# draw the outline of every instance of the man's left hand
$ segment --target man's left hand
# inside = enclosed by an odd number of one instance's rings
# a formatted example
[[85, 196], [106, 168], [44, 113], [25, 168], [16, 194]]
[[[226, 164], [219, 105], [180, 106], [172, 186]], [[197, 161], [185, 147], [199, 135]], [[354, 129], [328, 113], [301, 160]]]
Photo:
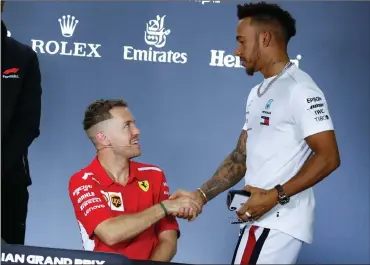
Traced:
[[273, 207], [277, 205], [278, 201], [278, 194], [276, 189], [267, 190], [254, 187], [247, 185], [242, 189], [251, 193], [251, 195], [247, 202], [236, 212], [239, 218], [245, 221], [257, 220], [261, 218], [265, 214], [270, 211]]

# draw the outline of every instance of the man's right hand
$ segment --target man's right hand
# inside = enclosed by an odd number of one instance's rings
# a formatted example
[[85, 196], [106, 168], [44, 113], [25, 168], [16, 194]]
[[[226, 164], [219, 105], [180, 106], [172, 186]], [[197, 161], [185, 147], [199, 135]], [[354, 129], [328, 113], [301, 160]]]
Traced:
[[201, 211], [202, 205], [191, 197], [189, 196], [180, 196], [175, 198], [171, 198], [162, 202], [169, 214], [178, 217], [192, 221], [196, 218], [199, 212]]
[[[188, 198], [192, 199], [192, 201], [196, 203], [197, 207], [197, 215], [201, 213], [202, 211], [202, 207], [204, 206], [205, 202], [204, 198], [202, 196], [198, 190], [191, 192], [182, 190], [178, 190], [170, 196], [170, 200], [175, 200], [181, 198]], [[194, 220], [191, 215], [190, 213], [191, 209], [188, 207], [185, 207], [181, 208], [176, 216], [179, 218], [186, 219]]]

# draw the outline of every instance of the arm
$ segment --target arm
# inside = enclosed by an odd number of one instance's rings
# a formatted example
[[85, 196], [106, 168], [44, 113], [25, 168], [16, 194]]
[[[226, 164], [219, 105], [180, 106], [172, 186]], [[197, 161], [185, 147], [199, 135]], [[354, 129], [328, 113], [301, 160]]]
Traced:
[[[321, 181], [339, 167], [340, 163], [340, 157], [331, 117], [329, 111], [327, 102], [323, 93], [319, 89], [306, 86], [298, 86], [293, 92], [291, 100], [294, 116], [293, 118], [296, 125], [298, 126], [299, 136], [306, 141], [308, 145], [314, 153], [314, 154], [303, 166], [296, 175], [283, 185], [283, 189], [288, 196], [292, 196], [313, 186]], [[319, 101], [311, 101], [315, 99]]]
[[[158, 244], [151, 254], [150, 260], [166, 262], [170, 262], [176, 254], [177, 250], [177, 241], [180, 235], [179, 226], [177, 222], [175, 217], [171, 216], [167, 216], [159, 221], [157, 224]], [[158, 202], [162, 202], [169, 199], [169, 189], [166, 178], [163, 173], [162, 175], [161, 182], [158, 197]]]
[[[206, 203], [214, 198], [221, 193], [237, 184], [245, 175], [247, 169], [246, 160], [247, 157], [246, 146], [248, 136], [247, 132], [249, 125], [248, 123], [249, 109], [253, 100], [253, 88], [247, 99], [246, 109], [245, 122], [237, 143], [236, 147], [225, 159], [218, 168], [211, 178], [195, 191], [191, 192], [179, 190], [170, 196], [170, 199], [178, 198], [182, 196], [186, 196], [194, 199], [201, 207], [197, 214], [202, 213], [202, 208]], [[189, 209], [181, 209], [176, 217], [183, 218], [188, 218]], [[193, 219], [188, 220], [192, 221]]]
[[247, 131], [243, 128], [238, 140], [237, 146], [225, 159], [211, 178], [199, 188], [204, 192], [208, 202], [224, 191], [237, 184], [245, 175], [247, 169], [246, 164], [246, 151]]
[[86, 231], [90, 239], [95, 235], [99, 237], [101, 241], [108, 245], [113, 245], [133, 238], [157, 222], [165, 216], [165, 213], [159, 204], [139, 213], [123, 215], [114, 217], [109, 206], [106, 201], [97, 184], [92, 178], [94, 176], [89, 176], [86, 180], [82, 179], [83, 173], [78, 173], [71, 178], [69, 185], [69, 192], [76, 216], [80, 224]]
[[[275, 183], [282, 185], [285, 193], [290, 197], [313, 186], [322, 180], [337, 168], [340, 163], [339, 153], [336, 141], [332, 122], [324, 95], [318, 88], [307, 85], [298, 84], [293, 90], [291, 97], [289, 113], [292, 114], [292, 123], [295, 128], [295, 136], [293, 141], [301, 142], [305, 141], [314, 153], [303, 165], [296, 175], [285, 183]], [[256, 221], [278, 204], [279, 198], [277, 190], [274, 188], [267, 190], [249, 186], [243, 188], [253, 194], [250, 198], [237, 212], [240, 218], [246, 221], [252, 217]]]
[[104, 221], [97, 225], [94, 232], [104, 243], [108, 245], [112, 245], [131, 239], [135, 237], [144, 231], [164, 217], [165, 217], [165, 213], [159, 204], [158, 204], [148, 209], [136, 214], [123, 215], [111, 218]]
[[177, 231], [173, 230], [165, 230], [167, 231], [162, 231], [158, 236], [158, 243], [156, 247], [151, 254], [150, 259], [150, 260], [155, 261], [170, 262], [176, 254], [177, 250], [177, 243], [178, 235]]
[[18, 100], [11, 122], [7, 136], [10, 138], [2, 141], [4, 151], [11, 150], [11, 152], [7, 152], [3, 157], [3, 165], [10, 168], [14, 165], [14, 161], [20, 160], [22, 156], [26, 154], [29, 147], [35, 138], [39, 136], [39, 131], [41, 111], [41, 96], [42, 92], [41, 85], [41, 75], [37, 55], [32, 50], [31, 55], [31, 59], [25, 70], [24, 83], [21, 91]]
[[321, 181], [335, 170], [340, 166], [340, 158], [335, 136], [334, 131], [326, 131], [307, 137], [306, 141], [309, 146], [315, 154], [307, 161], [296, 175], [283, 185], [283, 188], [286, 194], [290, 197], [315, 185]]

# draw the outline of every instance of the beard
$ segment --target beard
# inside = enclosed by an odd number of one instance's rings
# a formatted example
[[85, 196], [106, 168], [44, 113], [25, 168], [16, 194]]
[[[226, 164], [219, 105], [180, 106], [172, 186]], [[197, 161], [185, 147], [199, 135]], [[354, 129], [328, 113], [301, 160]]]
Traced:
[[248, 76], [253, 76], [255, 71], [254, 68], [255, 67], [246, 67], [246, 72]]
[[257, 73], [256, 66], [256, 65], [260, 57], [259, 52], [259, 47], [258, 40], [257, 40], [254, 45], [253, 48], [253, 52], [251, 53], [251, 57], [252, 59], [248, 61], [251, 63], [251, 66], [247, 66], [246, 65], [245, 70], [248, 76], [253, 76], [256, 71]]
[[141, 150], [139, 147], [135, 146], [129, 146], [131, 147], [125, 146], [118, 146], [118, 147], [113, 149], [113, 151], [116, 157], [119, 157], [125, 159], [129, 159], [135, 158], [141, 156]]

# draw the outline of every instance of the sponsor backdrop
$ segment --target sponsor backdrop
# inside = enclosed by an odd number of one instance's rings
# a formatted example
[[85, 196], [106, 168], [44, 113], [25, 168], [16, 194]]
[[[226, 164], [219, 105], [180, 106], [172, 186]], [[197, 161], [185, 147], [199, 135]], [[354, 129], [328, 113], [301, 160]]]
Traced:
[[[12, 36], [33, 48], [39, 56], [43, 78], [43, 105], [41, 135], [31, 148], [30, 157], [33, 184], [30, 188], [30, 203], [26, 242], [30, 245], [78, 249], [83, 247], [67, 189], [69, 177], [92, 160], [95, 154], [82, 129], [83, 113], [88, 104], [99, 98], [123, 98], [128, 101], [141, 131], [142, 156], [137, 160], [160, 166], [165, 172], [172, 192], [178, 188], [193, 189], [209, 178], [226, 155], [234, 148], [243, 125], [246, 98], [251, 88], [263, 79], [260, 74], [248, 77], [233, 54], [235, 49], [236, 3], [196, 2], [139, 2], [45, 2], [18, 1], [7, 3], [3, 18]], [[370, 4], [365, 2], [309, 3], [281, 2], [297, 19], [298, 33], [289, 46], [290, 58], [314, 78], [326, 95], [337, 132], [343, 165], [329, 178], [315, 188], [317, 206], [315, 242], [304, 247], [299, 259], [300, 263], [369, 263], [369, 90]], [[205, 207], [204, 213], [194, 222], [180, 221], [182, 233], [175, 261], [190, 263], [227, 263], [231, 261], [238, 234], [238, 226], [229, 224], [233, 215], [226, 209], [225, 193]]]

